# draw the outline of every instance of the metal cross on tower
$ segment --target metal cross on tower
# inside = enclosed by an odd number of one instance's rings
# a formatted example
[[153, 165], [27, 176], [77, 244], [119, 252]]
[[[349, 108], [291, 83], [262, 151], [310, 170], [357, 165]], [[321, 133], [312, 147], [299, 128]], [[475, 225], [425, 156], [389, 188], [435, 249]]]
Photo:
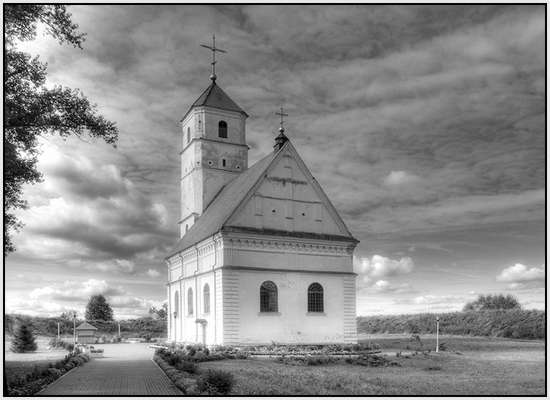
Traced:
[[284, 116], [288, 116], [288, 114], [284, 113], [283, 107], [281, 105], [280, 112], [276, 112], [275, 114], [280, 116], [280, 125], [279, 132], [284, 133], [284, 129], [283, 125], [284, 123]]
[[215, 69], [216, 59], [216, 55], [215, 57], [216, 52], [227, 53], [226, 51], [216, 47], [215, 42], [215, 35], [213, 35], [212, 40], [212, 46], [207, 45], [203, 44], [200, 44], [200, 46], [204, 47], [212, 51], [212, 63], [211, 61], [212, 68], [212, 72], [210, 78], [213, 81], [217, 80], [216, 79]]

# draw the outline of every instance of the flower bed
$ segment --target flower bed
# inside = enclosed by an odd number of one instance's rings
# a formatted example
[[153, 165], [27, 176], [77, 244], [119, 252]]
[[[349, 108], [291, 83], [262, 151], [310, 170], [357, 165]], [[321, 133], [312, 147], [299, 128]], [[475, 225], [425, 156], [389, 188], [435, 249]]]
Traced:
[[84, 354], [68, 354], [65, 358], [54, 363], [49, 363], [48, 366], [41, 367], [35, 366], [32, 372], [23, 376], [14, 376], [7, 382], [8, 386], [8, 392], [10, 396], [28, 396], [33, 395], [68, 371], [89, 361], [90, 357]]
[[157, 354], [164, 358], [166, 357], [174, 359], [195, 362], [202, 362], [229, 359], [246, 359], [250, 356], [249, 352], [239, 348], [224, 346], [215, 346], [210, 349], [208, 347], [201, 345], [175, 345], [173, 344], [163, 348], [157, 348]]
[[212, 354], [203, 348], [198, 351], [202, 353], [209, 353], [202, 356], [197, 355], [197, 346], [190, 346], [188, 350], [184, 348], [179, 350], [173, 351], [166, 349], [157, 349], [153, 359], [173, 382], [184, 394], [189, 395], [207, 394], [208, 395], [225, 395], [230, 393], [234, 380], [232, 374], [225, 372], [208, 369], [202, 372], [197, 363], [203, 361], [217, 359], [215, 360], [224, 359], [222, 353]]

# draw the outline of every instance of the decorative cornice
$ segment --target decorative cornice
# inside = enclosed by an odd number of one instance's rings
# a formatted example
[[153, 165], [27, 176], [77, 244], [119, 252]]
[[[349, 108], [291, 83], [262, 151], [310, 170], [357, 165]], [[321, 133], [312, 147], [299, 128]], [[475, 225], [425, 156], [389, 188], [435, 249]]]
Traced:
[[281, 239], [258, 238], [242, 237], [228, 237], [224, 239], [224, 248], [237, 250], [246, 249], [272, 251], [288, 253], [292, 253], [325, 255], [348, 256], [353, 253], [354, 245], [346, 244], [342, 245], [327, 243], [323, 243], [292, 241]]
[[307, 239], [347, 242], [356, 244], [360, 242], [354, 237], [328, 234], [322, 234], [310, 232], [304, 232], [288, 231], [271, 229], [247, 227], [228, 226], [224, 226], [221, 230], [222, 233], [248, 233], [260, 235], [279, 236], [290, 238]]

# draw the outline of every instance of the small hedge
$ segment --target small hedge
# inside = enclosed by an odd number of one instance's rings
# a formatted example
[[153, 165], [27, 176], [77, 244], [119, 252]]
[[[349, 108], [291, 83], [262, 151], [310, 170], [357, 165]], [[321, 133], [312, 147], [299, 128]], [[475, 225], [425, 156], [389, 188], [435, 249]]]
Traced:
[[[229, 358], [234, 359], [238, 357], [239, 352], [232, 349], [225, 348], [220, 352], [215, 350], [211, 351], [203, 346], [195, 345], [192, 346], [178, 346], [178, 350], [161, 349], [157, 349], [155, 353], [154, 360], [174, 383], [184, 394], [191, 395], [203, 394], [214, 395], [224, 395], [229, 393], [233, 385], [234, 379], [232, 374], [225, 372], [211, 370], [201, 371], [197, 363], [208, 361], [225, 359]], [[240, 354], [240, 357], [248, 356], [245, 354]]]
[[185, 394], [189, 394], [191, 385], [195, 382], [194, 380], [190, 382], [186, 373], [179, 370], [169, 363], [159, 355], [155, 353], [153, 359], [175, 385], [177, 387]]
[[199, 362], [214, 361], [228, 359], [248, 359], [251, 353], [230, 347], [226, 347], [220, 346], [216, 347], [211, 350], [204, 346], [200, 345], [172, 345], [167, 348], [157, 350], [157, 354], [171, 365], [175, 365], [179, 361]]
[[234, 378], [232, 374], [228, 372], [221, 371], [209, 369], [200, 376], [197, 382], [197, 389], [202, 393], [210, 395], [226, 395], [230, 393], [232, 388], [234, 384]]
[[16, 376], [7, 382], [9, 395], [14, 396], [29, 396], [33, 395], [39, 391], [44, 387], [57, 379], [65, 373], [70, 370], [85, 363], [90, 360], [89, 356], [84, 354], [69, 354], [63, 359], [43, 367], [35, 366], [32, 372], [23, 376]]
[[74, 351], [74, 344], [72, 343], [67, 342], [61, 339], [53, 338], [48, 343], [50, 348], [62, 348], [70, 352]]

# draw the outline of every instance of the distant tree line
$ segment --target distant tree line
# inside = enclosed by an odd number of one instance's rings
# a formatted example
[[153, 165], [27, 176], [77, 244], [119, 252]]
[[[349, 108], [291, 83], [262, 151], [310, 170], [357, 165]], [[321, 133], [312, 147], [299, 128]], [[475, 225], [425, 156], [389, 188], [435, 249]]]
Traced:
[[[542, 339], [546, 337], [546, 312], [539, 310], [523, 310], [517, 300], [511, 295], [481, 295], [476, 300], [466, 304], [463, 312], [457, 312], [437, 314], [440, 319], [440, 333], [445, 334], [530, 339]], [[436, 327], [435, 320], [436, 314], [429, 313], [421, 314], [395, 315], [357, 317], [357, 324], [358, 332], [371, 334], [380, 333], [396, 333], [429, 334], [435, 333]]]
[[[159, 308], [151, 307], [149, 311], [149, 317], [140, 318], [117, 321], [113, 321], [113, 309], [102, 294], [91, 296], [87, 304], [85, 315], [87, 322], [98, 328], [97, 335], [108, 334], [118, 335], [119, 322], [121, 336], [136, 336], [143, 337], [166, 336], [166, 330], [167, 304], [165, 303]], [[36, 335], [44, 335], [48, 336], [57, 335], [59, 322], [59, 334], [64, 335], [73, 334], [74, 325], [78, 325], [85, 321], [79, 318], [74, 318], [79, 314], [75, 311], [66, 311], [56, 318], [33, 317], [24, 315], [4, 315], [4, 329], [6, 333], [13, 335], [16, 331], [17, 326], [25, 325]]]
[[[18, 325], [23, 324], [28, 325], [35, 335], [53, 336], [57, 335], [57, 323], [60, 322], [60, 332], [62, 336], [73, 335], [73, 320], [60, 317], [34, 317], [26, 315], [14, 314], [6, 314], [4, 317], [4, 330], [6, 334], [13, 335]], [[162, 337], [166, 336], [166, 321], [149, 317], [124, 320], [120, 320], [121, 335], [127, 337], [141, 337], [148, 335], [155, 337]], [[107, 334], [118, 335], [118, 321], [88, 320], [86, 321], [98, 328], [97, 335]], [[77, 317], [76, 326], [85, 321]]]

